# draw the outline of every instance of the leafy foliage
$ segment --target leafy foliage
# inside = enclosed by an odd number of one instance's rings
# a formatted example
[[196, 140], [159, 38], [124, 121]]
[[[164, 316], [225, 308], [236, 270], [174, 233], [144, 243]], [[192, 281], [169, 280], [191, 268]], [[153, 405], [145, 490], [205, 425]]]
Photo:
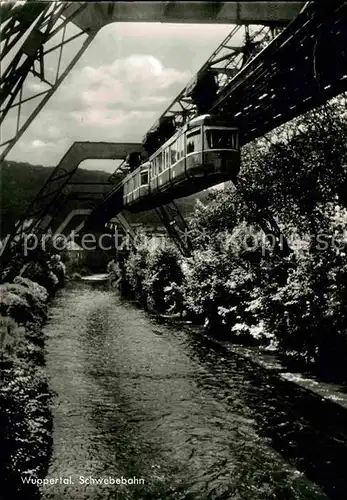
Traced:
[[[4, 498], [38, 498], [38, 493], [33, 486], [22, 484], [22, 476], [27, 474], [37, 478], [43, 478], [47, 471], [47, 466], [51, 443], [52, 424], [49, 410], [50, 398], [47, 381], [42, 367], [43, 361], [43, 344], [38, 345], [32, 332], [27, 331], [9, 318], [0, 317], [0, 372], [1, 383], [0, 388], [0, 477]], [[36, 326], [35, 336], [43, 337]]]
[[177, 307], [176, 301], [173, 295], [166, 292], [166, 288], [172, 286], [177, 288], [182, 283], [183, 275], [179, 256], [177, 250], [169, 244], [163, 247], [143, 246], [135, 251], [132, 251], [116, 265], [112, 263], [108, 268], [116, 277], [121, 277], [121, 287], [123, 295], [137, 301], [146, 307], [162, 312]]
[[[236, 185], [212, 193], [208, 202], [198, 202], [189, 222], [189, 227], [194, 249], [191, 259], [181, 259], [182, 277], [175, 283], [171, 275], [160, 271], [165, 262], [147, 252], [137, 265], [134, 260], [128, 265], [141, 267], [141, 290], [148, 295], [147, 287], [155, 294], [153, 285], [158, 277], [160, 283], [166, 280], [167, 286], [159, 285], [168, 299], [174, 301], [181, 313], [209, 328], [211, 332], [234, 340], [276, 345], [283, 355], [308, 364], [326, 377], [347, 381], [347, 267], [346, 263], [347, 197], [347, 142], [346, 97], [340, 96], [321, 107], [280, 127], [270, 135], [244, 147], [241, 173]], [[162, 301], [154, 302], [155, 307], [162, 311]]]
[[[44, 362], [44, 342], [41, 327], [46, 315], [48, 298], [64, 280], [65, 270], [59, 256], [40, 247], [30, 254], [28, 259], [23, 258], [22, 249], [18, 246], [11, 262], [14, 266], [3, 269], [3, 276], [12, 279], [0, 285], [0, 426], [0, 479], [2, 486], [2, 492], [6, 498], [39, 498], [39, 493], [36, 486], [22, 483], [22, 478], [25, 474], [42, 479], [46, 474], [51, 445], [52, 425], [49, 408], [50, 396], [47, 381], [42, 366]], [[12, 276], [18, 271], [18, 276]]]
[[164, 312], [169, 308], [173, 309], [177, 305], [175, 300], [169, 300], [168, 296], [165, 291], [166, 287], [172, 285], [173, 283], [178, 286], [182, 284], [183, 275], [177, 250], [173, 247], [169, 245], [163, 248], [159, 247], [148, 254], [148, 263], [145, 282], [145, 289], [150, 306], [160, 312]]

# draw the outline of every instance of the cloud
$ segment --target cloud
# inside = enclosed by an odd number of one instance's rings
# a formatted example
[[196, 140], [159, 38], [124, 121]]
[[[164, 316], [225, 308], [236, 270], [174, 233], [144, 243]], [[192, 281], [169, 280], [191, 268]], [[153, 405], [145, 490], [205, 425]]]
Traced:
[[57, 163], [65, 151], [58, 152], [59, 145], [66, 149], [75, 141], [87, 140], [104, 141], [123, 141], [140, 142], [145, 132], [190, 78], [189, 72], [166, 67], [156, 58], [149, 54], [133, 54], [125, 58], [118, 59], [107, 65], [94, 66], [88, 65], [70, 75], [68, 80], [47, 105], [44, 113], [38, 116], [26, 134], [24, 142], [16, 148], [22, 155], [25, 149], [25, 156], [30, 162], [34, 156], [36, 162], [48, 164]]
[[138, 103], [139, 108], [157, 106], [171, 98], [174, 89], [181, 89], [189, 79], [191, 75], [188, 71], [179, 71], [174, 68], [167, 68], [157, 59], [151, 55], [134, 54], [124, 59], [118, 59], [109, 65], [104, 65], [96, 68], [88, 66], [84, 68], [78, 77], [80, 84], [84, 85], [80, 101], [81, 105], [88, 108], [95, 107], [101, 108], [116, 107], [117, 103], [135, 110]]
[[[58, 163], [72, 143], [76, 141], [113, 141], [140, 142], [143, 136], [174, 98], [178, 94], [224, 37], [231, 27], [211, 25], [165, 25], [150, 23], [126, 23], [107, 26], [98, 33], [97, 37], [56, 92], [19, 141], [7, 158], [19, 161], [24, 160], [36, 164], [53, 165]], [[45, 89], [38, 78], [31, 77], [26, 95]], [[25, 116], [29, 116], [31, 100], [22, 107]], [[15, 128], [17, 118], [13, 116], [6, 126]], [[71, 49], [67, 45], [66, 52]], [[48, 67], [51, 61], [46, 61]]]
[[36, 148], [45, 147], [46, 145], [46, 143], [38, 139], [34, 139], [36, 140], [32, 141], [32, 147]]

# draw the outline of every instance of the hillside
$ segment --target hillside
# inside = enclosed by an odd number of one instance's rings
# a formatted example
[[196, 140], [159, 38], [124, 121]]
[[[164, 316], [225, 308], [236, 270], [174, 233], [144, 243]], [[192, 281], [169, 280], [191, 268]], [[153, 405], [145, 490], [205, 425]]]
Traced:
[[[208, 192], [204, 190], [203, 192], [196, 194], [183, 198], [176, 200], [175, 203], [184, 217], [189, 216], [193, 212], [195, 204], [198, 199], [205, 203], [207, 202]], [[127, 213], [126, 215], [129, 222], [133, 223], [137, 223], [153, 225], [162, 225], [162, 224], [154, 209], [149, 211], [136, 214]]]
[[[26, 210], [52, 172], [54, 167], [45, 167], [22, 162], [5, 161], [0, 164], [0, 237], [4, 237], [17, 221], [24, 215]], [[110, 174], [102, 171], [95, 171], [79, 169], [74, 175], [72, 180], [75, 182], [107, 182]], [[209, 193], [205, 191], [204, 192], [178, 200], [177, 204], [185, 217], [192, 212], [197, 198], [205, 202]], [[138, 214], [128, 214], [129, 222], [147, 224], [153, 225], [159, 222], [157, 215], [153, 210]]]
[[[39, 191], [53, 171], [54, 167], [45, 167], [22, 162], [5, 161], [0, 164], [0, 235], [3, 237], [12, 228], [16, 221], [24, 215], [26, 210]], [[106, 172], [85, 170], [81, 169], [74, 174], [73, 180], [80, 182], [106, 182], [110, 174]]]

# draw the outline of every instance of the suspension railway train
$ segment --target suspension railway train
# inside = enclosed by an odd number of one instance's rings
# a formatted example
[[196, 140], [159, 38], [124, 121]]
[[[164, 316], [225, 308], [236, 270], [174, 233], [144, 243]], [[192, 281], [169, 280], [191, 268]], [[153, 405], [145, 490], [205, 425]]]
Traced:
[[141, 165], [123, 179], [123, 207], [132, 212], [137, 212], [170, 202], [173, 199], [184, 197], [225, 181], [235, 179], [239, 171], [240, 165], [239, 129], [230, 126], [231, 123], [211, 115], [203, 115], [195, 118], [190, 121], [180, 129]]
[[134, 168], [104, 199], [94, 210], [85, 222], [85, 229], [97, 230], [118, 214], [124, 209], [134, 213], [149, 210], [169, 203], [173, 200], [195, 193], [222, 182], [235, 179], [240, 169], [240, 158], [239, 133], [237, 128], [230, 126], [230, 122], [211, 115], [203, 115], [195, 118], [186, 124], [149, 157], [147, 161]]

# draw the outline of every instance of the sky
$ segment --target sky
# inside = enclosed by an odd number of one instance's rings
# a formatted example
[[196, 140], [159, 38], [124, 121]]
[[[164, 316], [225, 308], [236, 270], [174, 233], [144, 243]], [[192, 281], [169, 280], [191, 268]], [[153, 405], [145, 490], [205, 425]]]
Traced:
[[[117, 23], [103, 27], [94, 40], [65, 80], [7, 157], [8, 160], [25, 161], [39, 165], [56, 165], [70, 146], [76, 141], [90, 141], [141, 142], [143, 136], [169, 104], [191, 79], [231, 30], [233, 26], [216, 24], [202, 25], [146, 23]], [[115, 161], [85, 161], [80, 167], [103, 169], [112, 173], [115, 168]], [[39, 80], [30, 82], [32, 86], [39, 85]]]

